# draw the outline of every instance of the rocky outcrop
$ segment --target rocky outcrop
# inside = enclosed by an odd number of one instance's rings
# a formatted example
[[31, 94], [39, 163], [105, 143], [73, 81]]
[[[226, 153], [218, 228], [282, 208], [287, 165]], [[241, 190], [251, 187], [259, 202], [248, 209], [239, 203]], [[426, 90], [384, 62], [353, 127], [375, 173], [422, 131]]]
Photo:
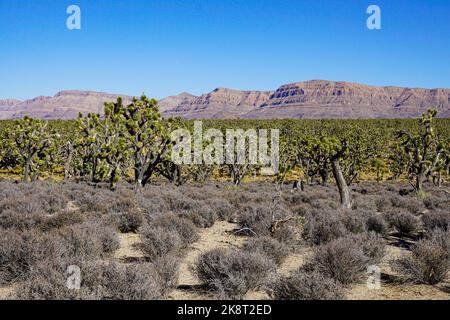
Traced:
[[260, 91], [242, 91], [225, 88], [218, 88], [207, 94], [204, 94], [196, 98], [180, 104], [174, 108], [163, 113], [166, 116], [179, 116], [190, 119], [194, 118], [201, 119], [237, 118], [242, 117], [247, 113], [256, 109], [268, 100], [272, 92]]
[[175, 96], [170, 96], [160, 100], [158, 104], [160, 111], [163, 112], [173, 109], [180, 105], [189, 103], [195, 99], [197, 98], [197, 97], [189, 93], [185, 92], [182, 93]]

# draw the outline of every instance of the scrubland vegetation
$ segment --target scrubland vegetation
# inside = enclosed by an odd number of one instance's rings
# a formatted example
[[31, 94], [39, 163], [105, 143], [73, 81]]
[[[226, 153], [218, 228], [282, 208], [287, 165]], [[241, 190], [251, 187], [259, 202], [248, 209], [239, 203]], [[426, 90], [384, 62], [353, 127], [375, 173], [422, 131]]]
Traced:
[[[273, 193], [273, 185], [269, 183], [246, 183], [239, 189], [230, 187], [229, 183], [212, 183], [185, 185], [176, 188], [164, 181], [145, 187], [138, 195], [126, 183], [119, 183], [114, 192], [105, 185], [90, 186], [85, 183], [49, 181], [27, 184], [4, 181], [0, 183], [0, 287], [14, 287], [11, 297], [23, 299], [168, 299], [177, 287], [180, 264], [203, 230], [224, 220], [233, 224], [234, 231], [228, 236], [242, 238], [242, 246], [217, 247], [199, 254], [190, 269], [203, 285], [200, 290], [207, 297], [241, 299], [252, 292], [259, 291], [274, 299], [344, 299], [353, 285], [366, 283], [368, 265], [378, 265], [387, 259], [400, 287], [412, 282], [430, 285], [447, 284], [450, 264], [450, 201], [438, 187], [430, 186], [427, 197], [419, 198], [414, 194], [398, 195], [405, 185], [369, 182], [359, 184], [353, 190], [355, 201], [352, 209], [335, 208], [340, 199], [334, 186], [309, 185], [304, 191], [291, 191], [290, 186], [283, 186], [281, 198]], [[140, 240], [135, 246], [142, 254], [138, 259], [119, 259], [115, 254], [119, 247], [119, 236], [124, 233], [136, 233]], [[78, 265], [82, 272], [81, 290], [69, 290], [66, 286], [66, 270], [69, 265]], [[287, 273], [278, 272], [287, 259], [305, 250], [309, 252], [302, 263]], [[404, 247], [406, 253], [400, 257], [389, 257], [387, 247]], [[195, 213], [200, 211], [207, 215], [208, 224], [198, 224]], [[405, 215], [411, 218], [404, 220], [397, 217]], [[284, 221], [275, 227], [273, 221]]]
[[[219, 128], [281, 128], [280, 170], [274, 177], [261, 176], [257, 165], [244, 164], [244, 170], [235, 170], [229, 165], [177, 165], [170, 161], [170, 130], [180, 127], [192, 128], [192, 123], [178, 119], [162, 120], [154, 101], [144, 97], [125, 107], [120, 100], [105, 105], [105, 118], [91, 114], [74, 122], [48, 122], [27, 118], [1, 124], [0, 165], [6, 177], [0, 183], [0, 297], [26, 299], [170, 299], [181, 286], [179, 276], [184, 262], [206, 230], [225, 222], [233, 226], [228, 237], [242, 240], [240, 245], [221, 244], [200, 252], [189, 266], [189, 271], [199, 282], [201, 296], [225, 299], [243, 299], [255, 292], [262, 292], [267, 299], [345, 299], [354, 286], [366, 283], [368, 266], [388, 264], [390, 281], [401, 288], [412, 283], [435, 287], [448, 295], [450, 258], [449, 139], [449, 119], [434, 120], [435, 112], [429, 111], [420, 121], [397, 120], [325, 121], [207, 121], [204, 125]], [[135, 235], [137, 239], [132, 248], [140, 255], [126, 258], [117, 254], [122, 248], [124, 235]], [[69, 265], [81, 268], [81, 286], [79, 290], [68, 289], [67, 282]], [[401, 256], [392, 256], [392, 248], [403, 248]], [[299, 259], [295, 268], [286, 271], [286, 264]], [[7, 288], [9, 295], [3, 297], [1, 288]]]

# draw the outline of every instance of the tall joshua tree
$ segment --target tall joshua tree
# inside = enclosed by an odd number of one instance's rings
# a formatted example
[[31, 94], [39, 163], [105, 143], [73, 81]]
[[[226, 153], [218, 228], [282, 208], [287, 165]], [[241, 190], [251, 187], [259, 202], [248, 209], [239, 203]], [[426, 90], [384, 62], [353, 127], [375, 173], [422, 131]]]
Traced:
[[19, 162], [23, 169], [23, 182], [29, 182], [32, 172], [34, 177], [37, 177], [37, 171], [42, 163], [45, 164], [51, 148], [53, 136], [50, 133], [47, 128], [48, 123], [44, 121], [38, 120], [27, 116], [22, 119], [16, 120], [13, 127], [6, 129], [6, 137], [9, 144], [10, 144], [9, 149], [16, 155]]
[[431, 109], [422, 115], [419, 125], [418, 133], [414, 134], [405, 130], [398, 132], [398, 137], [402, 139], [401, 145], [404, 151], [403, 156], [406, 157], [408, 176], [413, 181], [413, 185], [416, 191], [419, 192], [423, 191], [423, 183], [428, 175], [435, 169], [440, 160], [444, 150], [443, 146], [440, 142], [433, 128], [433, 120], [437, 114], [436, 110]]
[[170, 135], [170, 121], [164, 123], [157, 106], [157, 100], [147, 98], [144, 94], [139, 99], [135, 98], [132, 103], [124, 107], [123, 116], [125, 120], [125, 126], [127, 133], [127, 138], [131, 151], [131, 155], [133, 162], [135, 191], [138, 191], [149, 182], [152, 175], [156, 170], [157, 166], [166, 159], [171, 149], [172, 143]]

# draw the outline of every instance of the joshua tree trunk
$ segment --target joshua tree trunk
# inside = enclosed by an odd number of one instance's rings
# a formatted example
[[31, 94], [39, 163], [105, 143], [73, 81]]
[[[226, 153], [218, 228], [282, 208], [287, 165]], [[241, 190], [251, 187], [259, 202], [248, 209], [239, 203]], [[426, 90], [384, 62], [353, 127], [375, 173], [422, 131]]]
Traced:
[[421, 174], [418, 174], [417, 173], [415, 186], [416, 192], [419, 192], [423, 190], [423, 184], [424, 178], [423, 174], [419, 173]]
[[23, 170], [24, 171], [23, 180], [24, 182], [28, 182], [29, 180], [30, 169], [31, 165], [30, 162], [30, 158], [27, 158], [25, 161], [24, 167]]
[[339, 190], [341, 204], [343, 208], [351, 208], [352, 206], [352, 199], [351, 195], [350, 190], [346, 182], [344, 177], [340, 166], [339, 159], [334, 159], [332, 162], [332, 167], [333, 175], [335, 179], [337, 186]]
[[66, 180], [70, 178], [70, 167], [72, 160], [72, 148], [70, 142], [67, 145], [67, 156], [66, 160], [64, 164], [64, 180]]
[[330, 173], [329, 169], [328, 168], [321, 171], [321, 173], [322, 185], [325, 186], [326, 186], [329, 179]]

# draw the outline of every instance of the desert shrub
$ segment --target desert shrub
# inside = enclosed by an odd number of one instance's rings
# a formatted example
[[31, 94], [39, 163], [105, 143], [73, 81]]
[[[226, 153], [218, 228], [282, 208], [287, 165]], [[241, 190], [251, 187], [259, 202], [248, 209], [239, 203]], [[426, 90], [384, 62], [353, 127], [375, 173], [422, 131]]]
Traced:
[[385, 197], [380, 196], [375, 199], [375, 203], [376, 209], [378, 212], [385, 212], [391, 205], [389, 200]]
[[238, 223], [242, 231], [242, 234], [250, 236], [273, 236], [279, 241], [287, 243], [292, 241], [295, 235], [291, 227], [291, 222], [284, 223], [281, 227], [272, 234], [271, 229], [272, 219], [278, 220], [282, 220], [292, 216], [292, 213], [287, 210], [283, 207], [280, 207], [273, 215], [272, 208], [261, 206], [247, 206], [243, 208], [244, 212], [238, 216]]
[[180, 257], [174, 254], [168, 254], [153, 261], [153, 266], [158, 276], [158, 280], [160, 284], [162, 294], [165, 295], [169, 294], [172, 290], [176, 288], [178, 284], [178, 280], [179, 268], [181, 260]]
[[114, 252], [119, 248], [120, 244], [120, 242], [117, 234], [114, 229], [100, 224], [97, 224], [98, 227], [94, 228], [97, 230], [97, 238], [99, 242], [101, 245], [102, 252], [102, 256], [110, 254]]
[[208, 228], [212, 227], [217, 219], [217, 217], [216, 213], [206, 206], [201, 206], [198, 210], [192, 211], [186, 214], [186, 217], [194, 223], [194, 225], [200, 228]]
[[89, 221], [82, 224], [63, 228], [57, 230], [58, 240], [60, 247], [64, 249], [64, 256], [80, 259], [96, 259], [108, 256], [119, 247], [119, 242], [118, 237], [113, 228], [104, 225], [100, 222], [96, 221]]
[[54, 251], [52, 239], [49, 237], [41, 235], [34, 231], [17, 232], [7, 230], [9, 231], [0, 231], [0, 284], [5, 284], [20, 280], [26, 279], [33, 267], [43, 260], [51, 258]]
[[142, 264], [120, 265], [113, 263], [109, 263], [105, 266], [97, 266], [101, 271], [93, 271], [88, 270], [87, 273], [97, 274], [100, 273], [100, 279], [88, 279], [86, 285], [95, 289], [99, 281], [102, 288], [102, 294], [96, 297], [100, 299], [123, 300], [152, 300], [161, 298], [163, 294], [158, 274], [152, 264]]
[[228, 200], [220, 198], [214, 198], [208, 201], [208, 203], [209, 207], [215, 212], [218, 218], [219, 219], [223, 221], [228, 221], [232, 220], [232, 218], [235, 212], [235, 208], [234, 207]]
[[134, 211], [125, 212], [118, 214], [117, 219], [117, 226], [119, 230], [123, 233], [136, 232], [140, 228], [143, 223], [143, 218], [142, 214], [138, 211], [136, 210], [132, 210]]
[[419, 241], [412, 249], [411, 255], [393, 261], [393, 268], [411, 282], [421, 283], [433, 285], [441, 282], [446, 279], [450, 266], [450, 234], [447, 232], [435, 231], [430, 237]]
[[327, 198], [323, 199], [313, 199], [311, 202], [311, 206], [317, 210], [328, 210], [332, 209], [333, 210], [337, 210], [339, 207], [338, 202], [334, 200]]
[[60, 265], [56, 264], [52, 261], [48, 260], [41, 263], [34, 268], [27, 276], [27, 281], [21, 281], [15, 290], [15, 298], [22, 300], [59, 300], [80, 299], [84, 296], [93, 299], [93, 295], [88, 292], [84, 286], [82, 290], [70, 290], [66, 284], [68, 274], [66, 272], [69, 264]]
[[190, 220], [183, 218], [171, 213], [165, 213], [167, 214], [162, 214], [150, 221], [151, 226], [160, 227], [166, 230], [166, 232], [178, 234], [182, 241], [184, 247], [188, 246], [198, 240], [198, 232], [194, 225]]
[[364, 253], [360, 245], [359, 241], [355, 241], [354, 237], [346, 237], [342, 238], [336, 239], [324, 245], [320, 246], [316, 249], [312, 258], [305, 266], [304, 270], [310, 271], [315, 270], [323, 274], [324, 276], [332, 278], [342, 284], [346, 285], [354, 283], [360, 280], [365, 271], [369, 261], [369, 259]]
[[385, 254], [386, 243], [384, 239], [378, 234], [374, 232], [363, 233], [358, 235], [356, 239], [360, 246], [364, 254], [368, 259], [368, 264], [376, 264], [380, 263]]
[[275, 269], [274, 263], [264, 255], [245, 251], [235, 251], [220, 249], [215, 249], [201, 255], [196, 262], [193, 270], [201, 282], [208, 286], [212, 290], [216, 293], [219, 298], [234, 299], [242, 299], [245, 294], [249, 291], [257, 288], [264, 284], [268, 277]]
[[292, 223], [286, 223], [276, 230], [271, 234], [272, 237], [277, 240], [281, 243], [288, 246], [294, 246], [298, 244], [301, 237], [301, 235], [299, 235], [299, 231], [296, 225]]
[[424, 227], [427, 231], [432, 231], [436, 229], [439, 229], [443, 231], [449, 231], [450, 229], [450, 213], [442, 211], [437, 211], [435, 212], [430, 212], [426, 213], [422, 216], [422, 220]]
[[152, 261], [165, 256], [169, 254], [176, 254], [180, 251], [183, 246], [182, 240], [177, 232], [170, 232], [166, 229], [160, 226], [154, 226], [148, 225], [141, 228], [139, 232], [141, 237], [142, 242], [140, 246], [145, 255]]
[[286, 258], [289, 252], [289, 251], [286, 245], [271, 237], [266, 236], [262, 237], [253, 238], [244, 243], [243, 248], [244, 251], [253, 252], [257, 252], [265, 255], [274, 261], [278, 265], [282, 263]]
[[23, 231], [31, 229], [36, 227], [40, 225], [45, 220], [43, 214], [35, 212], [31, 213], [20, 213], [13, 209], [9, 209], [1, 210], [0, 208], [0, 228], [5, 229], [11, 229]]
[[270, 228], [272, 221], [272, 216], [270, 211], [268, 208], [259, 206], [252, 206], [244, 209], [244, 212], [238, 216], [238, 223], [242, 229], [247, 228], [251, 230], [246, 234], [251, 236], [256, 234], [258, 236], [263, 236], [270, 235]]
[[39, 229], [45, 232], [47, 232], [51, 230], [82, 223], [84, 220], [83, 216], [80, 212], [76, 211], [71, 212], [67, 211], [62, 211], [58, 213], [44, 219], [43, 218], [39, 225]]
[[389, 224], [393, 227], [399, 232], [405, 234], [410, 234], [414, 233], [418, 231], [420, 227], [420, 223], [417, 217], [413, 215], [407, 211], [399, 209], [393, 209], [386, 214], [385, 217]]
[[164, 198], [167, 203], [169, 210], [176, 213], [181, 213], [181, 214], [195, 211], [199, 211], [203, 205], [201, 201], [195, 200], [187, 197], [181, 194], [171, 195], [173, 194], [169, 193], [164, 195]]
[[66, 285], [67, 277], [66, 271], [67, 266], [45, 265], [40, 266], [30, 274], [29, 280], [21, 283], [16, 290], [16, 295], [18, 299], [37, 300], [35, 299], [56, 300], [78, 299], [101, 300], [128, 300], [159, 299], [163, 297], [163, 289], [157, 272], [152, 264], [122, 265], [111, 262], [109, 263], [90, 263], [80, 266], [81, 276], [81, 283], [80, 290], [69, 290]]
[[388, 229], [388, 225], [383, 216], [375, 213], [368, 215], [366, 222], [366, 230], [370, 232], [374, 232], [381, 235], [385, 235], [387, 233]]
[[269, 286], [268, 292], [270, 297], [275, 300], [340, 300], [344, 298], [343, 289], [340, 283], [331, 278], [327, 277], [321, 273], [314, 271], [306, 272], [302, 270], [298, 270], [291, 275], [282, 277]]
[[366, 229], [366, 218], [365, 214], [360, 211], [351, 210], [353, 211], [346, 210], [341, 211], [341, 218], [340, 218], [347, 231], [356, 234], [364, 232]]
[[421, 212], [423, 209], [423, 202], [417, 198], [413, 196], [403, 197], [395, 196], [391, 198], [391, 203], [393, 207], [406, 209], [408, 211], [413, 214], [417, 214]]
[[450, 208], [449, 203], [449, 201], [442, 197], [434, 195], [431, 195], [423, 199], [423, 203], [426, 208], [430, 210], [440, 209], [445, 210]]
[[320, 210], [306, 216], [306, 221], [304, 226], [303, 235], [308, 241], [316, 245], [324, 244], [332, 240], [346, 235], [347, 231], [343, 223], [342, 223], [340, 215], [336, 211], [330, 210]]
[[107, 212], [110, 213], [126, 213], [135, 212], [136, 210], [136, 203], [134, 198], [134, 194], [132, 194], [128, 192], [121, 192], [120, 194], [115, 197], [113, 201], [110, 202], [107, 207]]

